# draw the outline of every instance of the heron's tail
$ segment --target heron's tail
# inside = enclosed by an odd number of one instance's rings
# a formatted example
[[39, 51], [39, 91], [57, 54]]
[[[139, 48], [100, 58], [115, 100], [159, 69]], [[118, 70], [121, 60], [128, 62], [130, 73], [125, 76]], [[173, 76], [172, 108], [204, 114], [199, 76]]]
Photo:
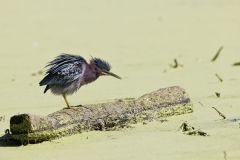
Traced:
[[49, 82], [51, 79], [50, 75], [48, 75], [44, 77], [39, 83], [40, 86], [42, 86], [46, 85], [46, 87], [44, 91], [44, 93], [48, 92], [46, 91], [50, 89]]
[[49, 74], [45, 76], [39, 83], [40, 86], [47, 85], [48, 85], [52, 78], [53, 77]]
[[48, 89], [49, 91], [50, 87], [48, 84], [44, 90], [44, 93], [48, 92], [47, 91]]

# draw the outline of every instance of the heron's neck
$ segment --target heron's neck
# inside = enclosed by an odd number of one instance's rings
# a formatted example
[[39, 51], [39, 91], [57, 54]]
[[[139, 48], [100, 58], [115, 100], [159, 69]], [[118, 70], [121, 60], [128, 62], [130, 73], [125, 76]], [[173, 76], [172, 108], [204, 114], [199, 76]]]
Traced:
[[96, 80], [99, 76], [99, 74], [98, 74], [96, 66], [91, 64], [88, 64], [86, 67], [85, 73], [84, 76], [84, 82], [87, 83], [85, 84], [90, 83]]

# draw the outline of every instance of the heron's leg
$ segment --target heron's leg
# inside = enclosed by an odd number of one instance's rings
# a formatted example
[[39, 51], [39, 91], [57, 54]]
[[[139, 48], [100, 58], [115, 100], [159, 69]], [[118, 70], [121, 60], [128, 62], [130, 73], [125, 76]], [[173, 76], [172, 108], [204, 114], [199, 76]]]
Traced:
[[70, 108], [70, 106], [68, 102], [65, 94], [62, 94], [62, 95], [64, 99], [68, 109]]

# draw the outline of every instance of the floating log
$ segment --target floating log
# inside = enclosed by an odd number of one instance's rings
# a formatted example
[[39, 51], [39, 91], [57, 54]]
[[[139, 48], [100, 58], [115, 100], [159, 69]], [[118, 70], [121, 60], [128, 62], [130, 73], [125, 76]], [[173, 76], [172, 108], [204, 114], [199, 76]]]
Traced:
[[169, 116], [184, 114], [193, 112], [191, 100], [186, 93], [185, 90], [177, 86], [172, 86], [174, 87], [163, 88], [153, 92], [144, 95], [136, 99], [132, 98], [121, 99], [111, 102], [96, 104], [92, 104], [81, 106], [76, 106], [69, 109], [63, 109], [46, 116], [42, 116], [29, 114], [21, 114], [12, 116], [10, 120], [10, 132], [5, 134], [2, 138], [20, 143], [21, 144], [36, 143], [49, 140], [82, 132], [92, 130], [113, 130], [119, 128], [128, 126], [135, 123], [146, 121], [150, 121]]

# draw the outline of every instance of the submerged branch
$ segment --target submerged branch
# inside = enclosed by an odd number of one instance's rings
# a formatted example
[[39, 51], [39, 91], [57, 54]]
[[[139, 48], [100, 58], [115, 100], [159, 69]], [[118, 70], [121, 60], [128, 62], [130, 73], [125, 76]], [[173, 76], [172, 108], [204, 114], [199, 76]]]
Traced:
[[223, 46], [221, 46], [217, 51], [215, 55], [212, 59], [211, 61], [213, 62], [218, 58], [220, 54], [223, 49]]
[[214, 107], [212, 107], [219, 115], [220, 116], [224, 119], [226, 119], [226, 116], [219, 111], [219, 110]]
[[223, 79], [217, 74], [215, 74], [215, 75], [220, 82], [223, 82]]

